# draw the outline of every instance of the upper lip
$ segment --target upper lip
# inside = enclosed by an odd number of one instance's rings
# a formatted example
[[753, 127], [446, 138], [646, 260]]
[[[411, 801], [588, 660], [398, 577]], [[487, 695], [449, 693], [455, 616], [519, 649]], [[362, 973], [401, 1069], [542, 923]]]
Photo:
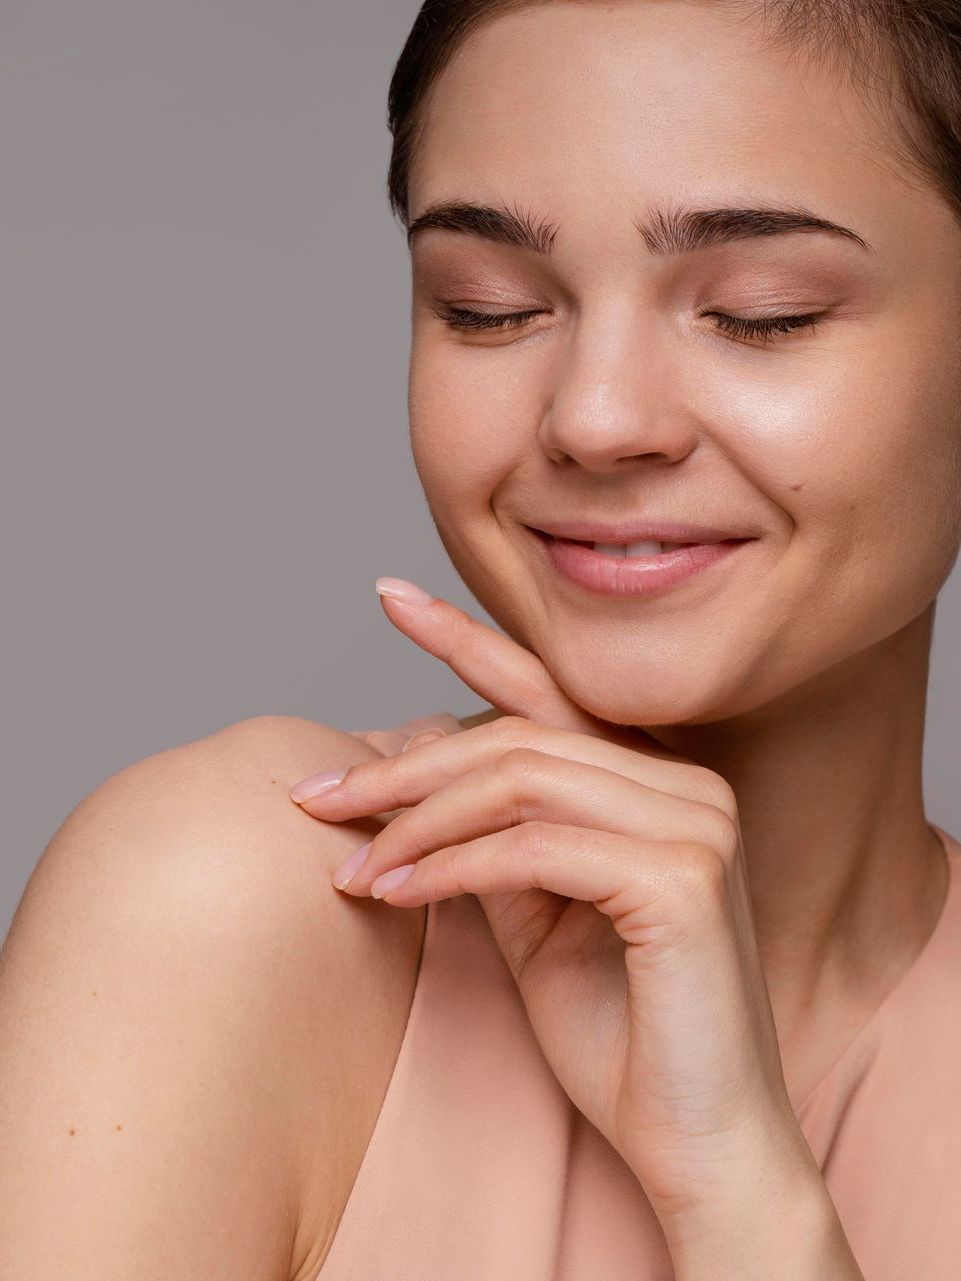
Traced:
[[531, 528], [555, 537], [605, 544], [627, 544], [644, 540], [683, 543], [710, 543], [759, 537], [756, 530], [728, 530], [700, 525], [663, 521], [626, 521], [610, 523], [576, 519], [570, 520], [557, 520], [551, 519], [530, 524]]

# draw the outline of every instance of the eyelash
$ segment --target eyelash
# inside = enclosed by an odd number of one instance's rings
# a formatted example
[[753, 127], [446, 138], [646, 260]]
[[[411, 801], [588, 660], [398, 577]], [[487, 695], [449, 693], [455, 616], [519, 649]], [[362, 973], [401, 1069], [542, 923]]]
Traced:
[[[760, 338], [767, 339], [778, 333], [788, 333], [805, 328], [814, 331], [822, 313], [798, 315], [785, 315], [754, 319], [729, 316], [723, 313], [707, 313], [718, 317], [720, 330], [739, 338]], [[453, 307], [435, 309], [435, 314], [453, 328], [469, 330], [498, 330], [518, 327], [540, 312], [535, 311], [495, 314], [485, 313]]]

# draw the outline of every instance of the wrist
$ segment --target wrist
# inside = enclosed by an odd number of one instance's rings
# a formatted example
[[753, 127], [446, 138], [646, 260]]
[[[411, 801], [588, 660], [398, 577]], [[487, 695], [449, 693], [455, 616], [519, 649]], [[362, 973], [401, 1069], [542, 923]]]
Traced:
[[774, 1276], [780, 1281], [864, 1281], [827, 1188], [819, 1173], [815, 1179], [809, 1172], [795, 1172], [789, 1175], [768, 1176], [740, 1195], [719, 1199], [710, 1209], [702, 1207], [662, 1221], [677, 1281], [769, 1281]]
[[689, 1179], [686, 1197], [665, 1204], [652, 1200], [674, 1264], [676, 1281], [789, 1281], [864, 1281], [820, 1169], [794, 1113], [764, 1119], [756, 1118], [752, 1135], [743, 1135], [709, 1162], [701, 1161], [701, 1169], [713, 1168], [714, 1174], [695, 1192]]

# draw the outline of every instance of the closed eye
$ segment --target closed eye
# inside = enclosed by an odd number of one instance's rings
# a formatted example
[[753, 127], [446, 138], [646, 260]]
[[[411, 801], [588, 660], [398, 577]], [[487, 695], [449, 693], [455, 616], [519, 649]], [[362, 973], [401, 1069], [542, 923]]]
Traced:
[[[815, 313], [754, 318], [737, 317], [722, 313], [706, 313], [716, 318], [719, 330], [739, 338], [761, 338], [766, 341], [777, 334], [787, 334], [803, 328], [814, 330], [823, 313]], [[468, 331], [501, 330], [519, 327], [540, 313], [536, 310], [509, 313], [486, 313], [450, 306], [434, 308], [434, 313], [452, 328]]]
[[719, 329], [740, 338], [758, 338], [767, 339], [779, 333], [789, 333], [801, 329], [815, 330], [822, 313], [791, 315], [783, 315], [760, 318], [744, 318], [732, 316], [722, 313], [707, 313], [716, 317]]
[[486, 313], [455, 307], [434, 308], [434, 314], [454, 328], [473, 329], [493, 329], [512, 328], [522, 324], [540, 313], [536, 311], [509, 313]]

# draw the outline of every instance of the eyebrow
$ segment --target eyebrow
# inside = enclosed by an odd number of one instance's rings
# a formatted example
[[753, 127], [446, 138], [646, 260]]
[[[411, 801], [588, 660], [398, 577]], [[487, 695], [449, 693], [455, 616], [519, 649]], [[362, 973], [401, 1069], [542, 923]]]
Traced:
[[[877, 251], [853, 230], [821, 217], [802, 207], [761, 206], [699, 209], [681, 207], [651, 210], [645, 221], [634, 221], [651, 255], [666, 256], [697, 251], [722, 243], [742, 239], [810, 231], [826, 232], [852, 239], [867, 251]], [[430, 228], [453, 230], [549, 256], [553, 253], [558, 227], [544, 220], [537, 221], [521, 209], [451, 200], [432, 203], [407, 228], [407, 242], [409, 247], [417, 233]]]

